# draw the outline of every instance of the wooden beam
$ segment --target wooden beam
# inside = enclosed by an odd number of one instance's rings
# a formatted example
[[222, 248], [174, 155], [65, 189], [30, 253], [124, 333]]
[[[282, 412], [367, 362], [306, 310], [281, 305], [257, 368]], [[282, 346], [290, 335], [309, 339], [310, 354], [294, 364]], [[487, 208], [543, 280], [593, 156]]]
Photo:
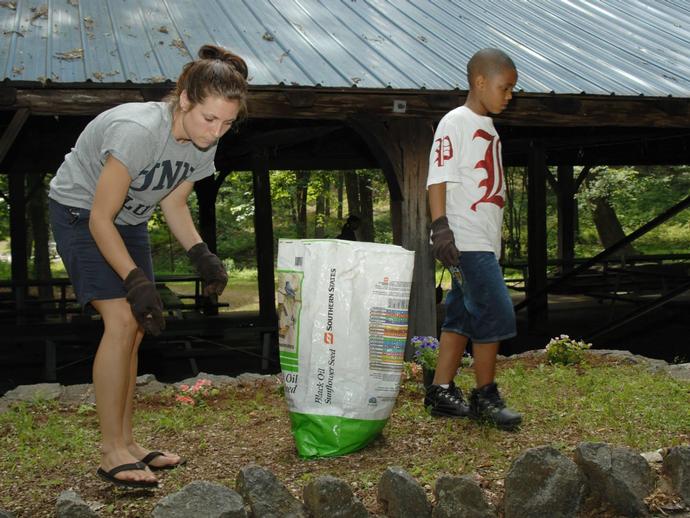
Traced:
[[29, 116], [30, 113], [28, 109], [24, 108], [20, 108], [15, 113], [7, 128], [5, 130], [0, 140], [0, 164], [2, 163]]
[[[251, 87], [248, 104], [251, 118], [345, 120], [354, 116], [360, 116], [411, 119], [420, 118], [438, 120], [453, 106], [464, 104], [466, 94], [460, 91], [443, 92], [378, 89], [336, 88], [292, 89], [288, 87]], [[654, 128], [669, 127], [687, 128], [690, 111], [690, 98], [655, 98], [647, 97], [535, 94], [517, 93], [507, 110], [495, 118], [497, 124], [513, 126], [636, 127]], [[12, 108], [27, 107], [35, 114], [73, 114], [92, 115], [123, 102], [141, 101], [152, 96], [150, 92], [143, 94], [139, 87], [126, 89], [100, 88], [81, 89], [71, 88], [18, 89]], [[405, 101], [405, 110], [394, 110], [394, 106], [399, 106], [399, 101]]]
[[[401, 188], [400, 213], [400, 222], [394, 217], [393, 222], [401, 244], [404, 248], [415, 251], [415, 267], [410, 299], [408, 336], [437, 334], [434, 271], [434, 263], [429, 246], [429, 215], [426, 188], [429, 154], [433, 138], [433, 123], [429, 120], [390, 120], [384, 121], [359, 118], [349, 121], [371, 148], [373, 154], [386, 161]], [[409, 341], [405, 357], [410, 358]], [[391, 209], [396, 211], [397, 207], [393, 203]]]
[[529, 301], [528, 308], [528, 329], [532, 332], [543, 329], [548, 319], [548, 310], [547, 295], [545, 290], [547, 283], [547, 237], [546, 214], [546, 181], [544, 172], [546, 159], [543, 143], [534, 141], [530, 150], [530, 161], [528, 167], [528, 276], [526, 287], [526, 297]]

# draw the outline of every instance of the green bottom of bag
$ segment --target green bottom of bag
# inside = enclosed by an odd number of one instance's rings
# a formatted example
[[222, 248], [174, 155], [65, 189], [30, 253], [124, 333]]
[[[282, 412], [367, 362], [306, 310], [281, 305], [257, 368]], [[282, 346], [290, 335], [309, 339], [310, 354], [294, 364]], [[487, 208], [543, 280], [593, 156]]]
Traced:
[[381, 420], [368, 420], [347, 418], [335, 416], [312, 415], [297, 413], [290, 413], [292, 428], [299, 456], [305, 458], [326, 457], [344, 455], [358, 450], [364, 447], [377, 437], [387, 423], [387, 419]]

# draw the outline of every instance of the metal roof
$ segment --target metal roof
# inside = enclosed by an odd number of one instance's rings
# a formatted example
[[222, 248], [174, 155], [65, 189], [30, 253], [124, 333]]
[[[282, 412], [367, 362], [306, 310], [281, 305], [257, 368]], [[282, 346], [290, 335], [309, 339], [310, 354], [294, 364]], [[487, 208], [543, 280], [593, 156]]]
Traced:
[[530, 93], [667, 96], [690, 97], [690, 3], [683, 0], [339, 0], [4, 0], [0, 1], [0, 69], [4, 80], [12, 83], [40, 82], [55, 85], [89, 82], [110, 86], [124, 83], [145, 84], [174, 81], [182, 67], [204, 43], [217, 43], [242, 55], [248, 61], [252, 86], [302, 86], [448, 90], [466, 90], [465, 64], [477, 49], [489, 46], [501, 48], [514, 58], [519, 72], [518, 89]]

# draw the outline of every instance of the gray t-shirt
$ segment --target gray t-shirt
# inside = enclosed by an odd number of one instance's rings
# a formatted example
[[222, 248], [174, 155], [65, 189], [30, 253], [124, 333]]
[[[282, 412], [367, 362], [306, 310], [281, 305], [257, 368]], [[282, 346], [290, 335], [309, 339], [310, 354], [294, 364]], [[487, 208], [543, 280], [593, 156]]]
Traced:
[[125, 165], [132, 179], [123, 207], [115, 218], [115, 223], [134, 225], [147, 221], [160, 200], [185, 180], [193, 182], [211, 175], [215, 172], [214, 158], [217, 145], [201, 151], [192, 142], [178, 143], [172, 135], [172, 114], [169, 103], [161, 102], [123, 104], [101, 113], [88, 124], [51, 181], [49, 196], [61, 204], [91, 210], [97, 183], [107, 156], [111, 155]]

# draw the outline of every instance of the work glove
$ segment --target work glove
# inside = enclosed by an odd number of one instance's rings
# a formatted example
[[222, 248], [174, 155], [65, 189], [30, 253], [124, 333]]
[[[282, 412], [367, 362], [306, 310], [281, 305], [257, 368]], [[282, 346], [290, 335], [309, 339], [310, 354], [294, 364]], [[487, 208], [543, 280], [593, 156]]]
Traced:
[[222, 293], [227, 284], [228, 276], [221, 260], [214, 254], [210, 252], [206, 243], [202, 242], [191, 247], [187, 252], [189, 258], [204, 282], [204, 295], [209, 296], [213, 295], [218, 296]]
[[432, 251], [433, 257], [442, 263], [445, 267], [449, 268], [458, 265], [460, 253], [455, 245], [453, 233], [449, 226], [447, 217], [443, 216], [438, 218], [431, 223], [431, 231]]
[[141, 327], [148, 333], [155, 336], [159, 335], [165, 327], [165, 320], [163, 316], [163, 305], [160, 297], [153, 282], [149, 280], [142, 269], [137, 267], [128, 274], [124, 281], [124, 286], [127, 292], [126, 298], [130, 305], [133, 315]]

